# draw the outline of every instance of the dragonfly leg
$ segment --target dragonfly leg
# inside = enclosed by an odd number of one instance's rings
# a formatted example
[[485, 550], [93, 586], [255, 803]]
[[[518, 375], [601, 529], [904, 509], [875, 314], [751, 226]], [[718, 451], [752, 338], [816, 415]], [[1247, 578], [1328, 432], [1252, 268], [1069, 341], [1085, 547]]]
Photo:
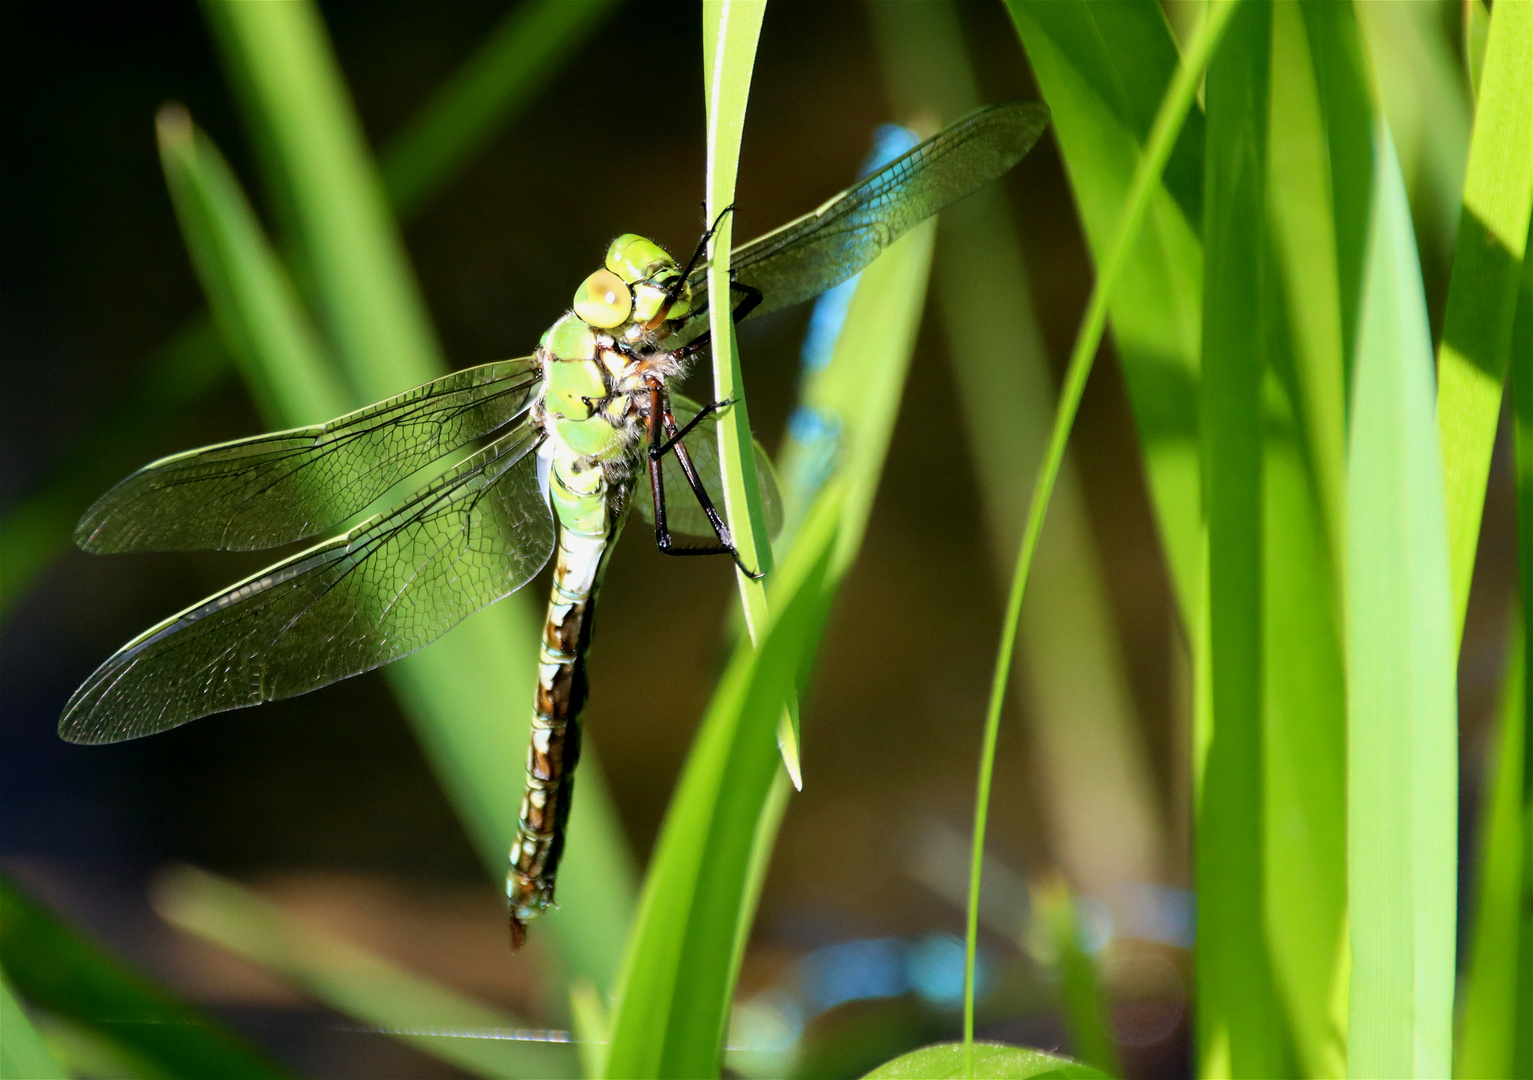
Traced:
[[[663, 443], [657, 446], [652, 444], [648, 453], [652, 459], [662, 457], [680, 443], [702, 420], [734, 403], [734, 399], [726, 399], [712, 402], [704, 407], [678, 431]], [[663, 415], [674, 423], [674, 419], [669, 411], [665, 411]]]
[[[684, 433], [678, 427], [661, 388], [652, 386], [650, 408], [651, 443], [648, 464], [655, 519], [656, 547], [664, 554], [674, 556], [730, 555], [739, 570], [755, 580], [765, 575], [745, 566], [732, 540], [727, 526], [712, 503], [681, 439]], [[669, 439], [663, 444], [674, 452], [695, 498], [707, 517], [720, 544], [707, 547], [683, 547], [676, 545], [668, 529], [663, 478], [663, 452], [660, 448], [662, 424]], [[714, 403], [714, 409], [727, 403]]]
[[[672, 288], [674, 294], [668, 298], [674, 302], [682, 287], [705, 254], [707, 245], [719, 228], [725, 216], [735, 211], [733, 202], [720, 211], [709, 228], [705, 231], [676, 284]], [[706, 214], [706, 203], [704, 209]]]

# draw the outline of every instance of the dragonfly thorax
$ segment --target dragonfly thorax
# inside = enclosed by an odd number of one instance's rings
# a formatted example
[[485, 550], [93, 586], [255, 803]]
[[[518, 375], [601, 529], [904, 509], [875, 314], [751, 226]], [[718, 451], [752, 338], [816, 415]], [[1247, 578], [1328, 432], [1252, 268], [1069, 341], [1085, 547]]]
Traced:
[[642, 438], [650, 388], [682, 373], [683, 361], [676, 353], [658, 347], [691, 308], [691, 293], [675, 260], [651, 240], [625, 233], [610, 244], [603, 268], [590, 275], [576, 292], [571, 310], [545, 332], [538, 351], [544, 374], [543, 395], [536, 409], [549, 436], [572, 457], [611, 466], [626, 460]]

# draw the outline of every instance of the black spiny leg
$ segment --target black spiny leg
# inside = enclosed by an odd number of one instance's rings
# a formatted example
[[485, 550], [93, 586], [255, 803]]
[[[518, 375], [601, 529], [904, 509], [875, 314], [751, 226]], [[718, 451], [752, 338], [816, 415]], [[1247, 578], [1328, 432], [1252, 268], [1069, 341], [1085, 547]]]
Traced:
[[[754, 579], [760, 579], [763, 575], [746, 567], [732, 541], [728, 528], [713, 505], [681, 440], [700, 420], [729, 403], [715, 402], [706, 407], [683, 428], [678, 427], [662, 389], [653, 387], [650, 396], [650, 424], [649, 471], [655, 519], [657, 548], [664, 554], [674, 556], [730, 555], [741, 572]], [[668, 528], [663, 478], [663, 456], [673, 450], [694, 495], [707, 517], [719, 543], [708, 547], [683, 547], [675, 545]], [[661, 442], [662, 425], [669, 438]]]

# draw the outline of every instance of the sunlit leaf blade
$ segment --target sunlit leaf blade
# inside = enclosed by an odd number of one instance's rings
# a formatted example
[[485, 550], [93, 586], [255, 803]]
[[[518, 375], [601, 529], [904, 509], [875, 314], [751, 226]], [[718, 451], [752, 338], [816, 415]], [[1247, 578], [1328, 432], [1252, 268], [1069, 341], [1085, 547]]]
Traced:
[[[1116, 882], [1161, 880], [1164, 838], [1154, 783], [1138, 723], [1078, 475], [1068, 461], [1053, 499], [1024, 616], [1021, 653], [1027, 675], [1011, 684], [1039, 756], [1054, 854], [1078, 889], [1108, 893]], [[980, 190], [944, 212], [933, 276], [998, 582], [1020, 536], [1031, 481], [1046, 444], [1055, 391], [1013, 216], [1000, 186]], [[978, 105], [979, 93], [965, 51], [957, 4], [869, 4], [885, 77], [898, 116], [933, 107], [943, 116], [959, 116]]]
[[1457, 633], [1462, 634], [1510, 346], [1519, 280], [1533, 204], [1533, 59], [1533, 5], [1512, 2], [1493, 8], [1471, 141], [1438, 364], [1438, 418], [1445, 468]]
[[1071, 1080], [1075, 1078], [1105, 1078], [1107, 1074], [1069, 1059], [1035, 1050], [996, 1043], [976, 1043], [973, 1047], [973, 1071], [966, 1071], [964, 1045], [959, 1042], [928, 1046], [901, 1056], [866, 1074], [867, 1080], [906, 1080], [971, 1077], [1005, 1080]]
[[[1109, 319], [1117, 356], [1124, 372], [1150, 491], [1184, 625], [1193, 626], [1200, 554], [1197, 394], [1202, 286], [1201, 213], [1203, 118], [1195, 107], [1169, 158], [1165, 181], [1154, 189], [1145, 226], [1128, 254], [1121, 285], [1110, 300]], [[1093, 260], [1099, 267], [1113, 238], [1152, 119], [1177, 66], [1176, 46], [1158, 5], [1010, 0], [1007, 5], [1043, 97], [1051, 109], [1052, 126]]]
[[[356, 118], [318, 14], [310, 3], [236, 7], [213, 3], [206, 10], [237, 86], [264, 170], [292, 234], [300, 265], [320, 304], [323, 325], [355, 395], [347, 406], [359, 407], [446, 374], [439, 353]], [[525, 765], [526, 727], [507, 723], [507, 715], [530, 715], [541, 614], [527, 598], [503, 603], [458, 627], [439, 644], [390, 666], [386, 672], [492, 877], [500, 879], [518, 815], [520, 778]], [[632, 907], [632, 869], [593, 753], [587, 750], [561, 877], [560, 913], [546, 921], [568, 960], [567, 972], [610, 986]], [[291, 418], [267, 417], [274, 427], [293, 426]]]
[[153, 896], [157, 910], [176, 927], [221, 946], [274, 974], [320, 1002], [476, 1076], [534, 1078], [572, 1075], [574, 1063], [571, 1049], [516, 1037], [529, 1026], [523, 1021], [339, 937], [299, 920], [262, 896], [231, 881], [193, 868], [180, 868], [161, 877]]
[[124, 1047], [172, 1077], [268, 1078], [286, 1075], [286, 1071], [205, 1016], [157, 988], [88, 941], [0, 877], [0, 952], [4, 957], [6, 975], [17, 992], [32, 1005], [71, 1020]]
[[67, 1080], [68, 1075], [55, 1059], [33, 1026], [4, 976], [0, 972], [0, 1080]]
[[[744, 119], [766, 0], [705, 0], [703, 38], [705, 93], [707, 112], [707, 159], [704, 200], [709, 222], [718, 226], [709, 243], [706, 285], [712, 295], [728, 295], [734, 215], [723, 212], [733, 205]], [[715, 304], [709, 308], [714, 400], [735, 402], [718, 425], [720, 470], [730, 531], [746, 565], [759, 575], [771, 571], [772, 559], [753, 456], [746, 455], [752, 436], [731, 311]], [[738, 577], [747, 626], [754, 638], [767, 611], [762, 583], [741, 572]], [[796, 735], [790, 734], [791, 754], [796, 757]]]
[[58, 729], [66, 740], [85, 743], [116, 742], [162, 731], [210, 714], [294, 696], [394, 661], [431, 643], [468, 616], [519, 589], [546, 564], [554, 546], [553, 520], [537, 481], [536, 452], [543, 429], [523, 423], [398, 505], [340, 536], [292, 556], [154, 626], [105, 661], [70, 698]]
[[[226, 379], [230, 357], [205, 314], [190, 319], [146, 359], [143, 372], [121, 400], [72, 446], [39, 488], [0, 520], [0, 612], [4, 612], [67, 546], [80, 512], [123, 473], [164, 445], [155, 441], [170, 425]], [[616, 5], [599, 0], [581, 4], [539, 0], [516, 5], [491, 35], [392, 141], [384, 146], [381, 166], [385, 188], [401, 215], [409, 218], [490, 143], [495, 131], [511, 123], [573, 51]]]
[[[837, 471], [795, 534], [771, 585], [771, 618], [757, 648], [740, 642], [707, 712], [672, 802], [646, 880], [644, 898], [625, 965], [607, 1070], [609, 1076], [712, 1075], [717, 1072], [728, 1006], [786, 789], [769, 736], [785, 698], [806, 681], [835, 589], [859, 550], [886, 453], [921, 311], [932, 242], [932, 223], [917, 228], [862, 273], [831, 363], [806, 385], [802, 405], [839, 418], [845, 434]], [[785, 476], [799, 475], [791, 450], [782, 463]]]
[[1285, 1035], [1273, 991], [1271, 963], [1265, 940], [1263, 843], [1262, 526], [1262, 391], [1268, 351], [1260, 335], [1271, 332], [1265, 185], [1271, 8], [1247, 3], [1231, 18], [1229, 31], [1209, 68], [1205, 90], [1204, 279], [1200, 420], [1206, 541], [1205, 612], [1199, 622], [1199, 691], [1194, 734], [1196, 873], [1199, 914], [1197, 957], [1198, 1066], [1204, 1075], [1256, 1077], [1284, 1074]]
[[1533, 615], [1533, 425], [1533, 260], [1524, 258], [1511, 349], [1521, 598], [1519, 627], [1508, 650], [1507, 670], [1495, 732], [1486, 749], [1490, 757], [1481, 801], [1476, 872], [1472, 894], [1475, 905], [1461, 994], [1458, 1039], [1455, 1046], [1455, 1075], [1464, 1078], [1483, 1076], [1533, 1077], [1533, 1027], [1523, 1020], [1533, 1009], [1533, 781], [1533, 741], [1528, 735], [1529, 700], [1533, 693], [1526, 671], [1527, 627]]
[[[1358, 180], [1342, 174], [1354, 159], [1334, 153], [1329, 133], [1357, 108], [1365, 126], [1371, 107], [1363, 70], [1335, 54], [1348, 33], [1357, 40], [1350, 7], [1286, 5], [1272, 7], [1271, 115], [1266, 173], [1272, 257], [1265, 314], [1268, 320], [1263, 479], [1263, 766], [1265, 907], [1273, 974], [1287, 1014], [1297, 1067], [1307, 1076], [1335, 1076], [1345, 1072], [1345, 1015], [1338, 1005], [1346, 909], [1345, 799], [1346, 699], [1340, 562], [1344, 548], [1346, 341], [1342, 311], [1357, 309], [1355, 277], [1344, 283], [1339, 249], [1363, 239], [1367, 220], [1343, 219], [1335, 187]], [[1312, 35], [1307, 20], [1318, 14], [1326, 27]]]
[[1450, 1072], [1456, 914], [1457, 736], [1455, 650], [1441, 453], [1437, 444], [1430, 335], [1409, 208], [1393, 147], [1381, 123], [1375, 138], [1376, 175], [1352, 396], [1348, 489], [1347, 620], [1349, 695], [1349, 873], [1351, 972], [1348, 1070], [1350, 1076], [1447, 1076]]

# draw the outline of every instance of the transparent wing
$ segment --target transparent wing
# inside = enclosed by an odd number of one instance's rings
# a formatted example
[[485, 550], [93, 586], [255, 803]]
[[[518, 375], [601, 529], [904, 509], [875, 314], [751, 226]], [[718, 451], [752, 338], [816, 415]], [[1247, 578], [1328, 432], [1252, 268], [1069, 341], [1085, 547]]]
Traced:
[[470, 614], [520, 588], [546, 563], [553, 548], [554, 525], [536, 479], [536, 450], [542, 431], [524, 422], [392, 510], [368, 520], [342, 536], [297, 554], [151, 628], [107, 660], [70, 699], [60, 723], [60, 735], [73, 742], [106, 744], [165, 730], [205, 715], [297, 695], [400, 658], [431, 642]]
[[80, 547], [97, 553], [189, 549], [247, 550], [269, 547], [318, 535], [362, 510], [397, 483], [441, 457], [511, 422], [528, 407], [541, 372], [535, 358], [527, 357], [462, 370], [328, 422], [196, 449], [151, 463], [120, 482], [87, 510], [74, 535]]
[[[734, 250], [730, 261], [733, 279], [762, 291], [763, 299], [752, 315], [779, 310], [810, 298], [852, 276], [872, 262], [882, 250], [915, 225], [1007, 172], [1028, 153], [1048, 123], [1049, 111], [1043, 103], [1022, 101], [992, 105], [972, 112], [812, 212]], [[690, 281], [695, 296], [706, 295], [706, 267], [693, 272]], [[688, 339], [700, 331], [701, 319], [693, 318], [675, 338]]]
[[[668, 528], [674, 535], [714, 541], [714, 534], [711, 525], [693, 494], [675, 454], [667, 454], [663, 463]], [[724, 505], [717, 450], [717, 414], [703, 420], [683, 440], [704, 487], [722, 516]], [[753, 440], [756, 465], [760, 481], [769, 537], [776, 538], [783, 525], [782, 499], [774, 468], [764, 448]], [[669, 396], [678, 425], [683, 426], [701, 411], [699, 404], [684, 396], [671, 392]], [[640, 483], [632, 497], [642, 517], [653, 525], [654, 519], [653, 503], [646, 484]]]

